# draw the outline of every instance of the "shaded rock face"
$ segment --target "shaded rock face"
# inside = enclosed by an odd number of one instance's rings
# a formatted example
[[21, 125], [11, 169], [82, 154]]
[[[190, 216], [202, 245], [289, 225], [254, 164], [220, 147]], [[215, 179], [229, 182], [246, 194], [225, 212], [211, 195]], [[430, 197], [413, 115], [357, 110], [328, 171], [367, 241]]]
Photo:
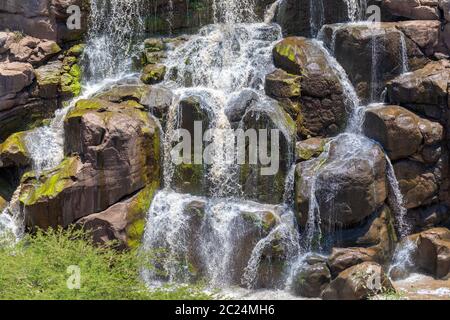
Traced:
[[[243, 194], [246, 199], [261, 201], [261, 202], [275, 204], [282, 203], [285, 192], [285, 186], [286, 178], [290, 172], [290, 168], [294, 160], [295, 124], [291, 117], [287, 114], [279, 104], [275, 102], [271, 102], [261, 107], [253, 106], [247, 110], [241, 122], [241, 129], [245, 131], [249, 129], [262, 130], [267, 130], [267, 155], [277, 155], [278, 161], [272, 156], [270, 164], [262, 164], [260, 160], [257, 164], [253, 164], [246, 160], [245, 164], [240, 165], [240, 182]], [[262, 139], [259, 135], [258, 152], [261, 152], [262, 144]], [[250, 143], [246, 143], [245, 153], [249, 155]], [[270, 166], [275, 171], [264, 173], [263, 169], [268, 169]], [[275, 136], [271, 130], [279, 130]]]
[[[322, 25], [350, 21], [349, 16], [349, 12], [346, 0], [319, 0], [315, 1], [305, 0], [286, 0], [281, 2], [274, 21], [279, 24], [283, 29], [284, 35], [289, 36], [294, 35], [312, 37], [316, 36]], [[356, 19], [360, 19], [365, 16], [362, 6], [356, 15]], [[323, 13], [321, 13], [321, 6], [323, 9]], [[313, 8], [310, 7], [314, 4]]]
[[[37, 38], [66, 42], [80, 40], [85, 30], [88, 12], [88, 6], [84, 0], [25, 0], [23, 1], [3, 1], [0, 5], [0, 29], [20, 30], [27, 34]], [[67, 19], [70, 15], [66, 10], [72, 5], [78, 5], [82, 11], [82, 30], [68, 30], [66, 23]]]
[[440, 9], [443, 9], [443, 4], [447, 1], [425, 1], [415, 0], [411, 1], [405, 0], [384, 0], [382, 3], [383, 9], [388, 11], [392, 16], [408, 18], [412, 20], [440, 20]]
[[448, 279], [450, 276], [450, 231], [445, 228], [433, 228], [410, 236], [406, 239], [415, 244], [412, 248], [411, 257], [413, 269], [411, 270], [406, 270], [406, 272], [419, 271], [424, 272], [440, 279]]
[[335, 300], [339, 299], [346, 300], [362, 300], [380, 293], [390, 291], [394, 291], [393, 285], [383, 271], [381, 265], [373, 262], [364, 262], [345, 270], [338, 275], [322, 293], [322, 298], [326, 300]]
[[70, 111], [65, 120], [65, 153], [67, 157], [60, 166], [37, 177], [32, 173], [25, 175], [22, 181], [20, 200], [25, 214], [27, 227], [43, 227], [66, 226], [80, 218], [93, 213], [103, 211], [123, 198], [143, 188], [148, 184], [159, 182], [160, 178], [159, 159], [159, 129], [139, 104], [131, 101], [120, 104], [114, 104], [101, 100], [80, 100], [74, 109]]
[[[283, 40], [274, 47], [273, 54], [275, 66], [285, 71], [285, 73], [278, 71], [268, 76], [269, 81], [266, 85], [266, 93], [279, 100], [282, 104], [297, 121], [297, 136], [304, 138], [310, 136], [327, 136], [334, 135], [344, 128], [347, 117], [345, 106], [345, 98], [340, 80], [337, 73], [329, 62], [325, 53], [316, 42], [303, 38], [291, 37]], [[284, 88], [282, 93], [279, 86], [282, 82]], [[278, 90], [271, 84], [278, 83]], [[301, 77], [300, 84], [297, 77]]]
[[152, 200], [158, 184], [154, 184], [147, 186], [135, 195], [128, 199], [115, 204], [104, 211], [99, 213], [95, 213], [85, 217], [77, 221], [77, 225], [81, 226], [91, 234], [94, 242], [99, 245], [104, 245], [113, 244], [117, 249], [136, 248], [139, 246], [145, 227], [145, 220]]
[[[442, 205], [439, 212], [444, 212], [445, 205], [449, 204], [448, 187], [449, 183], [447, 178], [448, 172], [448, 141], [444, 140], [449, 127], [447, 106], [448, 100], [447, 85], [450, 73], [448, 61], [442, 60], [429, 63], [423, 68], [396, 78], [387, 84], [388, 100], [396, 103], [418, 114], [422, 117], [431, 119], [433, 121], [421, 121], [420, 129], [424, 132], [429, 132], [423, 135], [422, 147], [419, 147], [419, 154], [415, 154], [394, 164], [394, 168], [400, 183], [400, 187], [407, 201], [407, 209], [417, 208], [419, 209], [411, 213], [411, 218], [420, 224], [426, 223], [420, 221], [420, 216], [426, 217], [426, 212], [432, 210], [430, 205]], [[445, 217], [434, 220], [440, 223], [445, 221]], [[440, 129], [436, 122], [439, 122], [444, 129]], [[423, 213], [418, 215], [419, 211]]]
[[[403, 23], [380, 23], [373, 27], [364, 24], [356, 25], [334, 25], [324, 26], [323, 37], [327, 46], [334, 54], [337, 60], [345, 69], [359, 96], [364, 101], [379, 101], [386, 82], [403, 73], [405, 64], [411, 71], [421, 67], [428, 61], [415, 41], [404, 34], [401, 27]], [[409, 25], [412, 34], [420, 34], [417, 30], [422, 28], [421, 23]], [[427, 27], [427, 36], [433, 35], [432, 31], [440, 29], [438, 24], [430, 31]], [[408, 61], [403, 61], [406, 56]]]
[[[302, 226], [306, 225], [310, 212], [311, 190], [315, 190], [314, 194], [321, 220], [323, 230], [332, 230], [352, 227], [363, 221], [382, 206], [387, 196], [386, 173], [386, 162], [385, 157], [380, 147], [369, 141], [354, 140], [354, 137], [344, 135], [331, 142], [328, 151], [323, 153], [319, 158], [309, 161], [298, 163], [296, 170], [296, 204], [299, 222]], [[357, 150], [355, 157], [349, 158], [345, 151], [347, 147]], [[346, 158], [344, 162], [342, 156]]]
[[15, 132], [28, 130], [41, 125], [45, 119], [51, 118], [57, 108], [61, 106], [63, 100], [73, 97], [79, 94], [81, 90], [80, 80], [81, 76], [81, 70], [77, 63], [83, 48], [82, 44], [74, 46], [61, 54], [61, 49], [54, 41], [42, 40], [27, 36], [18, 39], [15, 33], [6, 33], [0, 32], [0, 40], [3, 34], [6, 37], [2, 47], [3, 53], [0, 58], [0, 142]]

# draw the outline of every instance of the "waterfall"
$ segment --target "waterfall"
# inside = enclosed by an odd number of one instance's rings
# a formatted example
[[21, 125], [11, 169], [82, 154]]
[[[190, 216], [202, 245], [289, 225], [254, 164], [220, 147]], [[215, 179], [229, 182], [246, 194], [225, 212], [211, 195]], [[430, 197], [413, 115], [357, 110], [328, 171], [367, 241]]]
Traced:
[[[87, 38], [88, 38], [83, 59], [83, 78], [82, 94], [68, 102], [67, 106], [56, 111], [54, 117], [49, 125], [37, 128], [27, 133], [24, 139], [31, 158], [33, 172], [38, 176], [44, 171], [55, 167], [64, 159], [64, 118], [80, 99], [87, 99], [104, 89], [119, 81], [134, 76], [130, 73], [131, 63], [130, 50], [133, 48], [135, 37], [143, 32], [143, 25], [141, 0], [91, 0], [90, 26]], [[16, 190], [17, 197], [11, 200], [8, 207], [0, 216], [0, 229], [10, 230], [17, 236], [21, 235], [23, 228], [23, 219], [20, 211], [18, 197], [19, 190]]]
[[[245, 94], [250, 94], [258, 100], [258, 106], [248, 108], [246, 112], [258, 110], [271, 113], [273, 101], [264, 95], [265, 76], [274, 70], [272, 59], [273, 45], [282, 38], [280, 26], [255, 22], [254, 0], [215, 1], [214, 6], [215, 24], [204, 27], [186, 42], [169, 53], [165, 63], [168, 70], [164, 84], [172, 88], [175, 95], [168, 113], [163, 145], [164, 151], [164, 189], [157, 193], [148, 214], [142, 250], [152, 252], [162, 252], [164, 262], [158, 265], [161, 272], [143, 270], [142, 275], [149, 286], [159, 285], [160, 281], [185, 282], [190, 280], [194, 269], [201, 273], [212, 288], [241, 284], [251, 287], [256, 279], [262, 255], [274, 239], [282, 238], [288, 255], [296, 256], [298, 239], [294, 215], [291, 209], [294, 180], [294, 165], [290, 170], [285, 183], [285, 203], [275, 206], [245, 200], [241, 197], [239, 178], [239, 166], [233, 161], [237, 156], [226, 148], [232, 126], [225, 113], [243, 101]], [[201, 197], [174, 192], [172, 188], [174, 169], [171, 157], [172, 140], [176, 140], [182, 115], [179, 109], [180, 101], [189, 97], [195, 97], [201, 108], [208, 115], [214, 149], [211, 164], [204, 169], [210, 191]], [[277, 222], [277, 226], [266, 235], [261, 227], [249, 227], [248, 218], [259, 226], [269, 212]], [[191, 205], [202, 207], [200, 216], [191, 216]], [[280, 127], [280, 132], [290, 139], [284, 127]], [[255, 244], [248, 243], [251, 239], [257, 240]], [[246, 254], [242, 253], [242, 247], [246, 248]], [[174, 240], [173, 234], [180, 235]], [[235, 252], [241, 252], [242, 258]]]
[[315, 37], [319, 32], [325, 22], [325, 16], [324, 18], [325, 13], [323, 0], [310, 0], [309, 7], [310, 5], [310, 21], [311, 33], [311, 37]]
[[400, 45], [401, 49], [402, 69], [402, 73], [408, 73], [409, 71], [409, 60], [407, 47], [405, 35], [404, 36], [403, 32], [399, 31], [400, 33]]
[[90, 2], [89, 30], [87, 38], [87, 45], [84, 54], [88, 67], [83, 70], [87, 80], [95, 83], [101, 81], [106, 78], [112, 78], [128, 73], [131, 67], [131, 60], [130, 56], [133, 52], [137, 43], [138, 37], [144, 33], [144, 7], [143, 0], [94, 0]]

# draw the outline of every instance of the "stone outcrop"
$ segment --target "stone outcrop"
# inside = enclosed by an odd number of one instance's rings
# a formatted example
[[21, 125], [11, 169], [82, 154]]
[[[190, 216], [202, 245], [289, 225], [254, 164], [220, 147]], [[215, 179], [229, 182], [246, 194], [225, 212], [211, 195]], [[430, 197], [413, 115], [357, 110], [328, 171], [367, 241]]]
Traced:
[[326, 261], [323, 257], [313, 255], [306, 258], [304, 263], [297, 272], [294, 279], [293, 285], [293, 289], [296, 294], [303, 297], [311, 298], [315, 298], [320, 297], [322, 292], [331, 281], [331, 276], [330, 271], [326, 263]]
[[[61, 42], [79, 41], [86, 30], [89, 7], [88, 2], [81, 0], [24, 0], [22, 1], [3, 1], [0, 4], [0, 30], [5, 29], [21, 31], [36, 38], [45, 39]], [[71, 15], [66, 10], [72, 5], [76, 5], [81, 8], [81, 30], [71, 30], [66, 26], [67, 18]]]
[[[315, 190], [315, 196], [320, 214], [323, 230], [328, 229], [332, 230], [351, 227], [357, 225], [376, 212], [383, 204], [387, 196], [386, 171], [386, 160], [380, 147], [368, 141], [362, 141], [364, 146], [355, 151], [352, 139], [342, 137], [332, 141], [328, 152], [313, 161], [302, 162], [297, 165], [296, 172], [296, 204], [299, 222], [304, 227], [308, 219], [310, 208], [311, 190]], [[354, 157], [344, 159], [340, 158], [351, 144], [354, 153]]]
[[147, 186], [135, 195], [128, 199], [115, 204], [104, 211], [99, 213], [95, 213], [85, 217], [77, 221], [77, 225], [81, 226], [91, 234], [94, 242], [99, 245], [106, 245], [110, 244], [119, 249], [134, 248], [138, 248], [145, 229], [145, 223], [149, 208], [159, 183], [154, 183]]
[[322, 298], [326, 300], [360, 300], [368, 298], [384, 292], [395, 291], [393, 285], [383, 271], [382, 267], [378, 264], [373, 262], [364, 262], [345, 270], [338, 275], [322, 293]]
[[[330, 136], [334, 135], [343, 129], [346, 123], [347, 115], [345, 108], [345, 99], [341, 82], [336, 71], [328, 60], [325, 50], [322, 50], [318, 44], [305, 38], [292, 37], [281, 40], [274, 48], [273, 53], [275, 66], [285, 71], [276, 71], [268, 76], [268, 82], [266, 82], [266, 93], [278, 99], [285, 109], [296, 119], [298, 136], [303, 138], [311, 136]], [[280, 85], [284, 87], [281, 91]]]
[[109, 103], [103, 100], [80, 100], [74, 109], [70, 111], [65, 120], [65, 153], [68, 157], [57, 168], [43, 173], [38, 178], [32, 173], [23, 176], [20, 200], [25, 214], [27, 226], [34, 227], [66, 226], [87, 215], [105, 210], [122, 199], [142, 189], [148, 184], [159, 183], [160, 177], [159, 154], [159, 130], [156, 124], [138, 103], [130, 101], [119, 104]]
[[[364, 101], [379, 101], [386, 82], [403, 73], [405, 64], [411, 70], [415, 70], [425, 65], [428, 60], [417, 43], [402, 32], [402, 23], [380, 23], [373, 26], [369, 24], [355, 25], [329, 25], [324, 27], [324, 40], [327, 46], [347, 73], [359, 96]], [[408, 26], [411, 35], [419, 35], [422, 28], [422, 21]], [[430, 29], [439, 31], [439, 23]], [[425, 35], [429, 36], [433, 34], [428, 28]]]
[[450, 231], [445, 228], [434, 228], [409, 236], [405, 241], [413, 242], [415, 246], [411, 246], [411, 250], [410, 254], [412, 265], [412, 270], [404, 270], [407, 272], [420, 271], [431, 275], [439, 279], [450, 279]]

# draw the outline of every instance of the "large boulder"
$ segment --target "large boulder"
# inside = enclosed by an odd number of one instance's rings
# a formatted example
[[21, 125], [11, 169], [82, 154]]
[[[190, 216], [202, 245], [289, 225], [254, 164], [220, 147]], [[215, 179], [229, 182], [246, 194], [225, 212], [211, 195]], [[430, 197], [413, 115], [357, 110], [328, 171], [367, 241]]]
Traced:
[[27, 149], [26, 143], [24, 139], [27, 132], [19, 132], [10, 136], [7, 140], [0, 144], [0, 168], [7, 167], [25, 167], [31, 163], [30, 155]]
[[[345, 93], [338, 72], [332, 64], [327, 52], [318, 42], [298, 37], [289, 37], [276, 44], [273, 50], [273, 55], [275, 66], [290, 74], [290, 80], [295, 86], [294, 92], [287, 95], [274, 92], [271, 79], [275, 74], [280, 78], [280, 71], [268, 77], [270, 86], [266, 86], [266, 93], [279, 99], [282, 104], [298, 105], [295, 115], [297, 126], [298, 135], [302, 137], [315, 136], [327, 136], [334, 135], [345, 127], [347, 118]], [[299, 89], [298, 79], [295, 75], [301, 77]], [[297, 93], [301, 88], [301, 97]], [[290, 86], [291, 92], [294, 87]], [[286, 100], [280, 98], [291, 98]], [[288, 77], [284, 74], [284, 78]]]
[[412, 20], [440, 20], [440, 14], [438, 4], [440, 2], [445, 2], [443, 1], [431, 1], [409, 0], [383, 0], [383, 8], [387, 10], [394, 16], [399, 17], [408, 18]]
[[[33, 67], [28, 63], [13, 62], [11, 63], [0, 63], [0, 101], [6, 98], [11, 95], [13, 96], [31, 84], [34, 78]], [[3, 108], [0, 108], [1, 112]]]
[[[55, 41], [69, 42], [81, 39], [82, 35], [86, 31], [89, 6], [88, 2], [81, 0], [26, 0], [22, 1], [3, 1], [0, 4], [0, 29], [19, 30], [34, 37], [42, 39], [47, 39]], [[67, 20], [70, 15], [67, 11], [70, 5], [77, 5], [81, 10], [81, 29], [76, 29], [72, 30], [67, 27]]]
[[390, 159], [394, 161], [412, 156], [416, 154], [416, 158], [425, 159], [422, 161], [431, 160], [438, 160], [428, 156], [432, 155], [431, 151], [435, 150], [438, 154], [439, 144], [443, 139], [443, 127], [439, 123], [430, 121], [419, 117], [407, 109], [397, 106], [384, 106], [371, 108], [366, 111], [363, 127], [364, 132], [366, 136], [379, 142], [387, 153]]
[[438, 199], [438, 193], [441, 181], [441, 174], [439, 166], [434, 167], [430, 167], [424, 164], [414, 160], [401, 160], [394, 164], [394, 170], [397, 178], [401, 193], [403, 194], [404, 206], [408, 209], [416, 208], [420, 206], [435, 203]]
[[373, 262], [364, 262], [349, 268], [341, 272], [322, 293], [322, 298], [326, 300], [363, 300], [384, 292], [395, 291], [393, 285], [383, 271], [381, 265]]
[[300, 267], [295, 276], [293, 282], [293, 289], [295, 294], [304, 297], [311, 298], [315, 298], [320, 297], [322, 292], [331, 281], [331, 275], [325, 259], [323, 257], [312, 255], [314, 256], [307, 257]]
[[409, 109], [412, 109], [434, 119], [442, 119], [444, 113], [447, 107], [448, 99], [447, 88], [450, 77], [450, 63], [445, 60], [430, 62], [426, 66], [411, 73], [405, 74], [398, 77], [387, 83], [388, 100], [392, 103], [404, 106]]
[[324, 27], [324, 40], [326, 44], [334, 54], [337, 60], [346, 71], [360, 98], [364, 101], [379, 101], [386, 82], [405, 72], [405, 65], [409, 70], [414, 70], [420, 68], [428, 61], [417, 44], [403, 33], [396, 23], [378, 23], [374, 24], [329, 25]]
[[[291, 118], [275, 100], [258, 105], [254, 105], [250, 108], [248, 108], [242, 121], [242, 128], [245, 132], [250, 129], [260, 133], [256, 142], [257, 150], [259, 153], [257, 164], [246, 160], [245, 163], [240, 165], [240, 182], [243, 193], [247, 199], [256, 200], [266, 203], [277, 204], [283, 201], [285, 190], [285, 184], [286, 178], [289, 173], [294, 154], [296, 130], [295, 122]], [[270, 163], [266, 163], [262, 164], [261, 152], [262, 148], [262, 140], [267, 138], [267, 151], [265, 156], [270, 158]], [[255, 142], [245, 143], [245, 155], [253, 154], [251, 147], [255, 146]], [[261, 134], [259, 130], [267, 130], [267, 136]]]
[[132, 197], [113, 205], [104, 211], [99, 213], [95, 213], [85, 217], [77, 221], [77, 225], [82, 226], [85, 230], [89, 231], [93, 239], [94, 243], [101, 245], [112, 243], [115, 247], [120, 249], [131, 248], [138, 248], [144, 232], [146, 218], [152, 200], [158, 186], [158, 182], [147, 186]]
[[114, 104], [101, 100], [80, 100], [65, 118], [65, 151], [67, 158], [57, 168], [44, 172], [36, 177], [36, 172], [23, 176], [20, 200], [24, 210], [27, 226], [34, 227], [66, 226], [82, 217], [105, 210], [123, 198], [132, 194], [150, 184], [160, 180], [159, 152], [159, 130], [157, 125], [148, 115], [142, 106], [135, 102], [128, 102], [121, 104]]
[[[450, 231], [445, 228], [434, 228], [409, 236], [406, 240], [415, 245], [411, 246], [410, 252], [411, 261], [414, 268], [440, 279], [450, 279]], [[406, 270], [406, 272], [416, 271], [414, 270]]]
[[[344, 134], [331, 141], [327, 151], [317, 158], [298, 164], [296, 169], [295, 188], [296, 205], [299, 222], [303, 226], [319, 212], [323, 230], [332, 230], [351, 227], [357, 225], [376, 212], [383, 204], [387, 197], [386, 166], [385, 155], [379, 146], [366, 138]], [[315, 197], [314, 209], [310, 206], [311, 197]]]

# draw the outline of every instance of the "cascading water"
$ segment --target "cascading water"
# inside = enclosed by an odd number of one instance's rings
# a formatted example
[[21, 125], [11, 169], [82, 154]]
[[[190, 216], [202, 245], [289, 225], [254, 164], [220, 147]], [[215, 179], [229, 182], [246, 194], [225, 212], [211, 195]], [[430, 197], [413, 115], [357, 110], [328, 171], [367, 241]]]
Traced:
[[[71, 100], [66, 107], [56, 111], [54, 117], [49, 125], [30, 131], [25, 137], [25, 142], [32, 161], [32, 168], [38, 177], [45, 170], [54, 168], [61, 162], [64, 156], [64, 119], [69, 110], [74, 107], [77, 101], [91, 97], [100, 91], [123, 79], [134, 76], [130, 71], [132, 60], [129, 53], [133, 48], [136, 36], [143, 33], [142, 0], [115, 0], [111, 1], [97, 0], [91, 0], [90, 25], [87, 44], [84, 52], [83, 63], [83, 86], [81, 95]], [[16, 191], [17, 196], [11, 200], [8, 207], [0, 216], [0, 232], [8, 230], [18, 237], [23, 229], [23, 219], [18, 201], [18, 191]]]
[[[240, 283], [252, 288], [256, 280], [262, 253], [275, 237], [285, 246], [289, 256], [298, 251], [298, 235], [290, 205], [267, 205], [245, 200], [240, 196], [239, 169], [235, 163], [236, 156], [233, 149], [229, 162], [230, 152], [226, 149], [228, 134], [232, 126], [226, 114], [242, 101], [242, 95], [249, 93], [257, 97], [259, 108], [265, 112], [271, 112], [271, 100], [264, 95], [264, 80], [267, 73], [273, 71], [272, 54], [273, 44], [282, 37], [279, 26], [253, 22], [256, 18], [253, 1], [215, 1], [214, 3], [216, 24], [204, 27], [188, 41], [168, 54], [166, 64], [168, 70], [165, 85], [174, 89], [175, 97], [169, 111], [164, 138], [164, 189], [157, 194], [149, 211], [143, 245], [143, 250], [162, 252], [164, 263], [157, 263], [159, 270], [142, 270], [143, 277], [149, 285], [158, 285], [160, 280], [184, 282], [192, 278], [193, 268], [207, 279], [211, 287], [224, 287]], [[188, 97], [196, 97], [200, 102], [201, 108], [208, 114], [214, 147], [211, 165], [204, 171], [211, 189], [202, 198], [174, 192], [171, 188], [174, 169], [171, 157], [172, 140], [176, 140], [180, 121], [179, 102]], [[252, 227], [254, 223], [264, 225], [268, 213], [278, 224], [265, 235], [263, 229]], [[286, 194], [293, 193], [293, 169], [286, 179]], [[201, 219], [191, 213], [191, 206], [201, 203]], [[291, 195], [285, 195], [286, 202], [292, 202]], [[251, 246], [248, 242], [253, 238], [259, 240]], [[280, 126], [280, 131], [287, 136], [284, 128]], [[194, 233], [192, 224], [196, 220]], [[249, 226], [247, 221], [254, 221]]]
[[325, 10], [323, 0], [310, 0], [310, 19], [311, 37], [315, 37], [317, 35], [321, 28], [324, 24], [325, 19], [324, 14], [325, 16]]

